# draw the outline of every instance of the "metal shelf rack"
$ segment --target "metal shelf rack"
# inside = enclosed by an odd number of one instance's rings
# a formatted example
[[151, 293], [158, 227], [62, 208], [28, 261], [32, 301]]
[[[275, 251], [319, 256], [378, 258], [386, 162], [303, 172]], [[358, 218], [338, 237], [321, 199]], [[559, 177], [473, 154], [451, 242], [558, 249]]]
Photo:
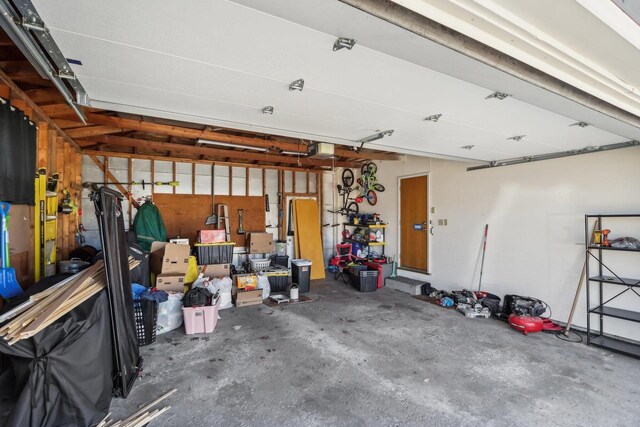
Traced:
[[[604, 228], [603, 219], [608, 218], [635, 218], [640, 220], [640, 214], [616, 214], [612, 215], [598, 214], [586, 214], [585, 219], [585, 248], [587, 285], [586, 289], [587, 311], [587, 345], [592, 345], [635, 357], [640, 359], [640, 342], [636, 342], [612, 337], [605, 334], [605, 318], [614, 318], [632, 322], [640, 323], [640, 311], [635, 311], [608, 306], [609, 303], [627, 292], [633, 292], [640, 298], [640, 293], [635, 289], [640, 287], [640, 278], [625, 278], [618, 275], [604, 263], [603, 257], [606, 252], [640, 252], [638, 249], [616, 248], [593, 244], [589, 230], [589, 220], [595, 218], [597, 226], [600, 230]], [[603, 292], [605, 285], [621, 286], [626, 288], [604, 301]], [[594, 308], [590, 305], [593, 292], [590, 287], [597, 283], [597, 304]], [[591, 318], [594, 315], [598, 317], [599, 331], [593, 331], [591, 327]], [[597, 263], [597, 274], [591, 276], [590, 261], [594, 259]]]
[[345, 230], [349, 227], [359, 228], [373, 230], [381, 230], [383, 234], [383, 241], [370, 241], [368, 237], [365, 241], [356, 240], [352, 239], [343, 239], [344, 242], [353, 243], [357, 243], [368, 246], [367, 254], [367, 258], [371, 258], [370, 254], [374, 249], [380, 256], [384, 256], [385, 251], [386, 231], [387, 224], [354, 224], [346, 222], [343, 225], [343, 230]]

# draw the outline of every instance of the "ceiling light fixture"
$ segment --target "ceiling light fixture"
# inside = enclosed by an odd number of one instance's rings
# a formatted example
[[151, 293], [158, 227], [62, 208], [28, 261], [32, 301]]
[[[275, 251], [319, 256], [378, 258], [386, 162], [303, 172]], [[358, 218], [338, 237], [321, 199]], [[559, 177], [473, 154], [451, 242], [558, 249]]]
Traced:
[[518, 135], [511, 137], [507, 138], [507, 140], [521, 141], [522, 139], [526, 137], [526, 135]]
[[261, 109], [263, 114], [268, 114], [272, 115], [274, 112], [274, 107], [272, 106], [267, 106]]
[[499, 100], [503, 100], [511, 95], [505, 93], [499, 92], [495, 92], [484, 98], [487, 99], [492, 99], [494, 98]]
[[441, 118], [442, 114], [434, 114], [436, 115], [432, 115], [425, 118], [424, 121], [427, 121], [436, 122]]
[[355, 39], [339, 37], [334, 43], [333, 47], [333, 51], [336, 51], [345, 48], [349, 50], [351, 50], [356, 43]]
[[352, 147], [353, 151], [357, 153], [359, 153], [362, 149], [365, 143], [370, 143], [370, 142], [384, 138], [386, 136], [391, 136], [394, 132], [393, 128], [389, 130], [383, 131], [382, 131], [372, 135], [364, 138], [355, 142], [357, 142], [361, 143], [359, 147]]
[[583, 128], [584, 128], [590, 125], [589, 123], [583, 121], [579, 121], [579, 122], [574, 123], [569, 126], [577, 126]]
[[304, 86], [304, 79], [300, 79], [293, 81], [289, 86], [289, 90], [292, 91], [296, 90], [301, 91], [303, 90]]
[[206, 140], [202, 139], [198, 139], [197, 142], [201, 144], [209, 145], [213, 145], [223, 147], [236, 148], [252, 150], [264, 152], [268, 151], [268, 149], [263, 147], [257, 147], [245, 145], [241, 145], [223, 142]]
[[476, 146], [474, 145], [466, 145], [459, 148], [462, 148], [460, 149], [470, 150], [474, 148]]

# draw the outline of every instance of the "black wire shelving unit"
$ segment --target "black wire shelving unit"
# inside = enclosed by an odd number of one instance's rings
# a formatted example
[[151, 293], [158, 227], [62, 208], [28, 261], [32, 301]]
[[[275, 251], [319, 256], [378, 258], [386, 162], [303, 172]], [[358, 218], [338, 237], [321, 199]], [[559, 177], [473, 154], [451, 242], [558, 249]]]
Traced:
[[[587, 306], [587, 344], [603, 348], [630, 356], [640, 358], [640, 342], [613, 337], [605, 333], [605, 321], [606, 317], [620, 319], [627, 321], [640, 323], [640, 311], [636, 311], [612, 307], [607, 305], [625, 293], [631, 292], [640, 298], [640, 278], [629, 278], [621, 277], [604, 263], [604, 254], [610, 252], [636, 252], [640, 254], [640, 250], [636, 249], [616, 248], [592, 244], [589, 228], [589, 220], [596, 218], [599, 230], [604, 229], [603, 219], [610, 218], [635, 218], [640, 220], [640, 214], [615, 214], [611, 215], [599, 214], [586, 214], [585, 219], [586, 274], [587, 280], [586, 292]], [[603, 292], [605, 285], [611, 285], [618, 286], [620, 290], [612, 297], [605, 300]], [[596, 316], [600, 328], [596, 331], [592, 330], [592, 316]], [[593, 285], [597, 285], [596, 297], [597, 305], [592, 307]], [[589, 267], [592, 260], [596, 261], [597, 274]]]

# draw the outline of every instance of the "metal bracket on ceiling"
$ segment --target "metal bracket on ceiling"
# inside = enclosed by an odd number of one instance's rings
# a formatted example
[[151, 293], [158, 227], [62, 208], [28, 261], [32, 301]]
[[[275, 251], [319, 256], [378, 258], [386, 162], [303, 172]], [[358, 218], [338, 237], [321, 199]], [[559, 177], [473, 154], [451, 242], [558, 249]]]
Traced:
[[263, 108], [261, 110], [263, 114], [268, 114], [272, 115], [274, 112], [274, 107], [272, 106], [267, 106]]
[[507, 138], [507, 140], [521, 141], [522, 139], [526, 137], [526, 135], [518, 135], [511, 137]]
[[292, 91], [296, 90], [301, 91], [303, 90], [304, 86], [304, 79], [300, 79], [293, 81], [289, 86], [289, 90]]
[[36, 17], [32, 15], [30, 20], [26, 17], [24, 17], [20, 20], [16, 19], [15, 22], [25, 28], [33, 31], [48, 32], [48, 29], [43, 21]]
[[569, 126], [577, 126], [583, 128], [584, 128], [591, 125], [587, 122], [581, 121], [574, 123]]
[[63, 69], [58, 72], [58, 77], [69, 80], [76, 80], [76, 76], [74, 72], [72, 70], [68, 69]]
[[355, 142], [361, 143], [359, 147], [352, 147], [352, 150], [357, 153], [361, 152], [362, 149], [365, 143], [367, 143], [384, 138], [386, 136], [390, 136], [394, 133], [394, 129], [389, 129], [391, 130], [382, 131], [359, 140]]
[[422, 120], [426, 121], [437, 122], [441, 118], [442, 114], [437, 114], [429, 116]]
[[333, 51], [337, 51], [342, 49], [345, 48], [349, 50], [353, 48], [356, 43], [355, 39], [339, 37], [334, 43], [333, 47]]
[[466, 145], [459, 148], [462, 148], [460, 149], [470, 150], [474, 148], [476, 146], [474, 145]]
[[487, 99], [492, 99], [494, 98], [499, 100], [503, 100], [511, 95], [505, 93], [499, 92], [495, 92], [484, 98]]

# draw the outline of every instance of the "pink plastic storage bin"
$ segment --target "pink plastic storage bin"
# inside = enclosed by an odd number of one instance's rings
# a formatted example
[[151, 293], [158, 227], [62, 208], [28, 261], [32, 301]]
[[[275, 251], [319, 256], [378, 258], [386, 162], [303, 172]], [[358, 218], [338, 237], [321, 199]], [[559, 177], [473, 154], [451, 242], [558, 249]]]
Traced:
[[209, 333], [213, 332], [216, 326], [218, 317], [219, 298], [215, 305], [204, 307], [182, 307], [184, 319], [185, 331], [187, 335], [203, 333]]

